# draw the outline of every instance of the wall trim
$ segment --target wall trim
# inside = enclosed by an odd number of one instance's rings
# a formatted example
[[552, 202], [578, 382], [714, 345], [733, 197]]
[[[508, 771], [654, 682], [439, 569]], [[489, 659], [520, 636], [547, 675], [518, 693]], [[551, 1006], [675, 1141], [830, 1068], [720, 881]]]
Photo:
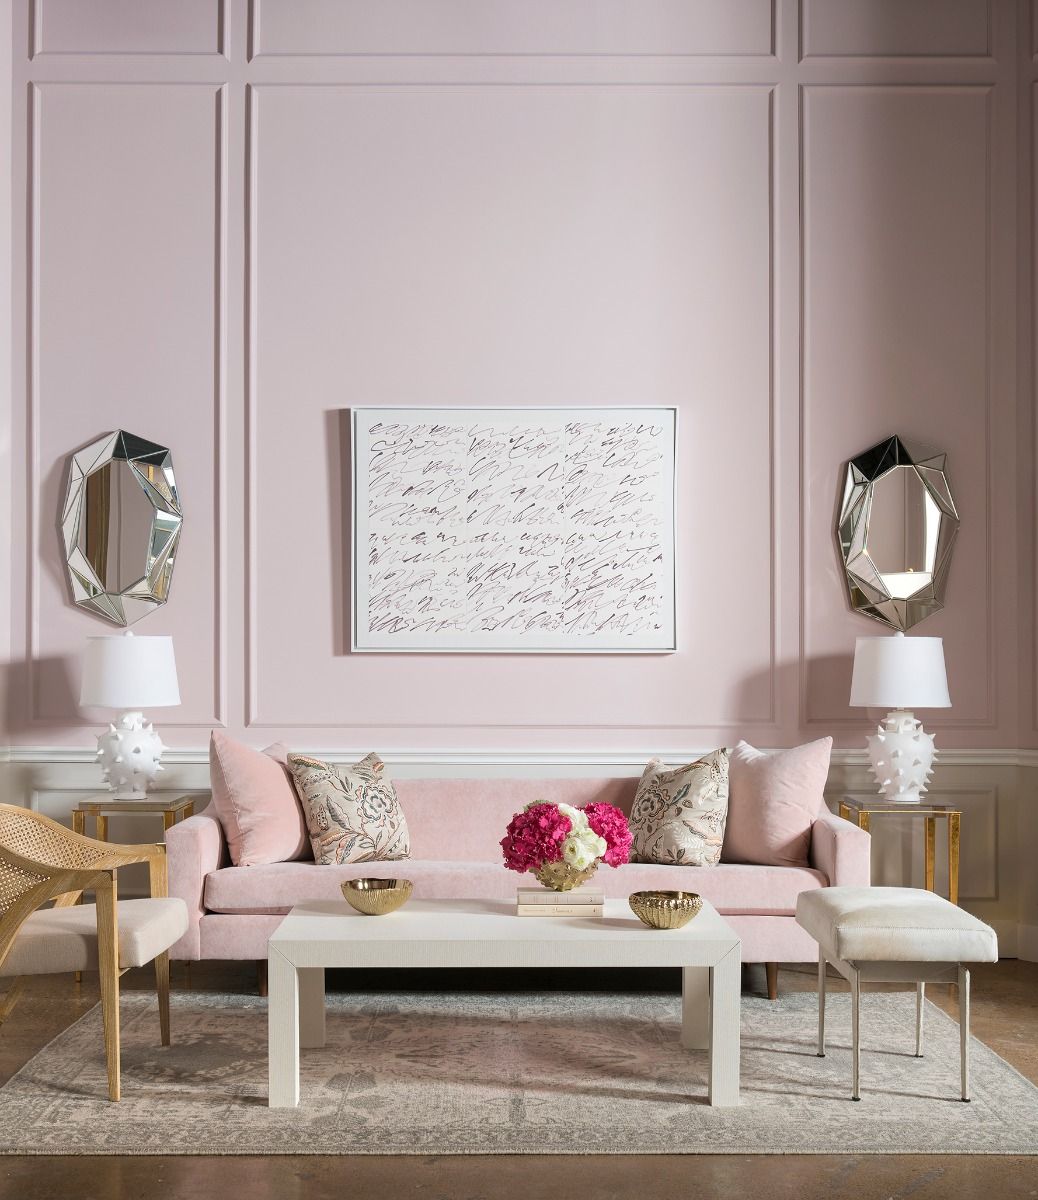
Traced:
[[[666, 761], [679, 762], [709, 751], [712, 747], [689, 747], [665, 750], [654, 747], [621, 751], [603, 750], [564, 751], [513, 749], [470, 750], [394, 749], [381, 752], [386, 761], [392, 763], [473, 766], [528, 766], [594, 767], [609, 766], [642, 768], [651, 757], [658, 757]], [[938, 751], [938, 763], [949, 766], [1038, 768], [1038, 750], [1020, 749], [950, 749]], [[58, 746], [0, 746], [0, 761], [26, 765], [39, 764], [92, 764], [97, 760], [94, 748]], [[166, 748], [162, 760], [168, 765], [200, 765], [208, 763], [208, 750], [204, 748]], [[328, 749], [308, 748], [308, 752], [334, 762], [353, 761], [369, 752], [369, 747]], [[868, 763], [866, 750], [836, 749], [832, 751], [832, 765], [839, 767], [866, 767]]]

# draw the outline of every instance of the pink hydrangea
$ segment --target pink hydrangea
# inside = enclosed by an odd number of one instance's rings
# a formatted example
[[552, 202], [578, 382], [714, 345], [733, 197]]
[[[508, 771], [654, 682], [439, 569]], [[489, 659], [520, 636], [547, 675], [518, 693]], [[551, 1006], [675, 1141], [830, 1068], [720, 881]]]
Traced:
[[572, 828], [570, 820], [562, 814], [556, 805], [544, 801], [516, 814], [508, 825], [505, 838], [501, 842], [506, 867], [520, 873], [535, 870], [545, 863], [559, 861], [562, 857], [562, 845]]
[[595, 803], [583, 806], [582, 810], [587, 816], [590, 828], [606, 841], [608, 849], [602, 860], [608, 865], [614, 868], [629, 861], [632, 842], [632, 835], [626, 818], [620, 810], [611, 804], [603, 803]]

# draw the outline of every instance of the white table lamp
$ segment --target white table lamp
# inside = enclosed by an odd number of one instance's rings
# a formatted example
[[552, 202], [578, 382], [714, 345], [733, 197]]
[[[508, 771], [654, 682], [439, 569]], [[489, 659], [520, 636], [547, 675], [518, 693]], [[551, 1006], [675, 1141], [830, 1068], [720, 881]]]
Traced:
[[82, 706], [128, 709], [98, 737], [98, 755], [109, 787], [117, 799], [144, 799], [149, 785], [161, 769], [162, 742], [151, 722], [145, 720], [141, 709], [179, 705], [180, 698], [172, 640], [169, 636], [137, 636], [128, 632], [120, 636], [101, 636], [89, 638], [84, 657], [80, 702]]
[[946, 673], [942, 639], [935, 637], [908, 637], [900, 632], [885, 637], [857, 637], [850, 698], [850, 706], [887, 708], [891, 710], [868, 741], [872, 769], [880, 790], [890, 802], [919, 804], [921, 795], [926, 790], [935, 757], [934, 736], [925, 732], [911, 710], [917, 708], [945, 708], [951, 706]]

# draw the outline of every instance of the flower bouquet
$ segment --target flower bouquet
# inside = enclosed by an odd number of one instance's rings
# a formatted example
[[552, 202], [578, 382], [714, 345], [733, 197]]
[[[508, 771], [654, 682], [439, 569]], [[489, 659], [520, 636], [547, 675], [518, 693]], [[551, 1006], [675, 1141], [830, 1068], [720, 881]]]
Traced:
[[626, 818], [617, 807], [604, 803], [594, 803], [577, 808], [569, 805], [535, 801], [513, 816], [501, 844], [506, 867], [517, 872], [532, 872], [542, 885], [557, 891], [568, 891], [586, 882], [602, 861], [614, 868], [629, 861], [632, 837]]

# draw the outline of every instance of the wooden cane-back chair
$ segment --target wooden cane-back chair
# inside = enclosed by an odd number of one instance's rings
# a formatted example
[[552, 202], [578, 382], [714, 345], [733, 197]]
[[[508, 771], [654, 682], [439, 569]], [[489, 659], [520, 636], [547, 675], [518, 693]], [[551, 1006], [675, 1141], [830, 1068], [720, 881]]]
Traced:
[[[75, 905], [85, 890], [95, 893], [97, 952], [109, 1094], [113, 1101], [120, 1099], [119, 978], [128, 967], [120, 969], [117, 906], [117, 868], [133, 864], [148, 863], [152, 898], [164, 898], [167, 894], [166, 852], [163, 844], [120, 845], [101, 842], [75, 833], [45, 816], [17, 806], [0, 803], [0, 968], [7, 958], [26, 920], [50, 900], [56, 909]], [[169, 1045], [169, 949], [154, 957], [162, 1044]], [[0, 1023], [10, 1015], [24, 979], [15, 977], [0, 1005]]]

